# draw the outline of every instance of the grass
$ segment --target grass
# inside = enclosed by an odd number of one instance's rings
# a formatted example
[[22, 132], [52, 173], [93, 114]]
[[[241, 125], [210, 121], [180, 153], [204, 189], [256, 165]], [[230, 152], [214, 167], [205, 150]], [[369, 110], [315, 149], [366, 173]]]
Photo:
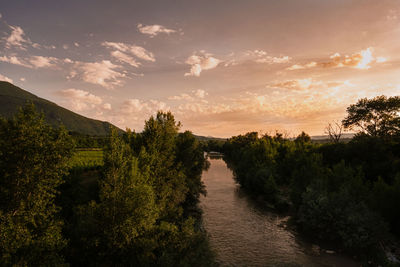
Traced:
[[73, 168], [89, 168], [101, 166], [103, 165], [103, 151], [100, 149], [96, 149], [90, 148], [88, 149], [77, 149], [70, 162], [70, 167]]

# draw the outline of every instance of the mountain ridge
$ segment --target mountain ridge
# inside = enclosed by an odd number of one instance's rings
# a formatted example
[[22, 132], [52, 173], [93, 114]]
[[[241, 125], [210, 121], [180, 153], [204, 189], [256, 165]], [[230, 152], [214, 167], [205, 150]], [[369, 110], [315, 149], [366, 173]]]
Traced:
[[34, 104], [37, 110], [44, 113], [46, 122], [53, 126], [57, 127], [63, 124], [69, 131], [87, 135], [104, 136], [109, 134], [111, 128], [116, 128], [121, 131], [122, 130], [108, 122], [85, 117], [58, 105], [48, 100], [39, 97], [23, 89], [5, 81], [0, 81], [0, 115], [6, 118], [10, 118], [16, 114], [20, 108], [30, 102]]

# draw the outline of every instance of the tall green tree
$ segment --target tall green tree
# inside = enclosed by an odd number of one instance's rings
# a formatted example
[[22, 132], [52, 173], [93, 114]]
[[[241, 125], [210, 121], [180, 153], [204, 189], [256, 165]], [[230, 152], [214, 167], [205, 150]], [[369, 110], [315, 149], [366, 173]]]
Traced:
[[62, 223], [57, 217], [59, 209], [55, 204], [55, 198], [58, 192], [57, 187], [63, 182], [62, 178], [67, 172], [67, 164], [73, 148], [72, 141], [64, 128], [54, 129], [45, 123], [43, 116], [37, 112], [32, 104], [26, 106], [12, 119], [0, 119], [0, 261], [6, 265], [29, 266], [52, 265], [63, 263], [63, 259], [60, 255], [60, 250], [67, 244], [61, 233]]
[[182, 169], [176, 165], [176, 141], [180, 124], [176, 122], [171, 112], [158, 112], [155, 117], [152, 116], [145, 124], [142, 134], [142, 140], [144, 148], [146, 152], [143, 157], [142, 166], [149, 168], [150, 176], [153, 180], [153, 186], [156, 192], [157, 204], [160, 209], [160, 216], [165, 219], [173, 221], [182, 216], [183, 210], [181, 206], [185, 199], [188, 189], [186, 186], [186, 177]]
[[153, 231], [158, 214], [158, 210], [155, 204], [155, 195], [149, 180], [148, 172], [139, 171], [138, 159], [133, 157], [131, 149], [118, 134], [117, 130], [112, 130], [111, 136], [104, 152], [104, 163], [103, 176], [99, 183], [99, 201], [92, 201], [87, 205], [80, 208], [81, 220], [79, 227], [82, 231], [82, 237], [81, 242], [86, 242], [89, 253], [96, 262], [109, 265], [116, 264], [129, 264], [145, 261], [145, 257], [151, 257], [151, 250], [145, 250], [146, 244], [150, 242], [146, 237]]
[[348, 129], [359, 129], [361, 133], [376, 137], [383, 137], [385, 138], [393, 136], [400, 136], [400, 96], [388, 97], [382, 95], [371, 99], [365, 98], [361, 99], [355, 104], [350, 105], [347, 109], [347, 117], [342, 122], [343, 126]]
[[185, 202], [185, 206], [189, 208], [195, 208], [199, 201], [200, 194], [205, 194], [206, 192], [204, 184], [201, 180], [201, 176], [203, 169], [207, 167], [205, 158], [203, 150], [200, 143], [194, 136], [190, 131], [185, 131], [184, 133], [180, 133], [177, 137], [176, 142], [176, 164], [182, 167], [184, 173], [186, 177], [186, 185], [189, 191], [188, 191]]

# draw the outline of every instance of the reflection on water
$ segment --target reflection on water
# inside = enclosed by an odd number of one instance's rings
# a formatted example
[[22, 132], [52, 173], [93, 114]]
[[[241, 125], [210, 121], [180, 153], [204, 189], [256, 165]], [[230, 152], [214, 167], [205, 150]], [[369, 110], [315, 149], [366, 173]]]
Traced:
[[301, 241], [290, 231], [284, 228], [287, 217], [278, 216], [262, 209], [243, 192], [234, 181], [231, 172], [222, 159], [210, 159], [211, 165], [208, 171], [204, 172], [202, 178], [207, 188], [207, 196], [201, 198], [201, 207], [203, 211], [204, 226], [210, 236], [211, 245], [216, 252], [218, 261], [224, 266], [358, 266], [352, 260], [336, 255], [330, 255], [326, 254], [316, 255], [311, 252], [311, 245]]

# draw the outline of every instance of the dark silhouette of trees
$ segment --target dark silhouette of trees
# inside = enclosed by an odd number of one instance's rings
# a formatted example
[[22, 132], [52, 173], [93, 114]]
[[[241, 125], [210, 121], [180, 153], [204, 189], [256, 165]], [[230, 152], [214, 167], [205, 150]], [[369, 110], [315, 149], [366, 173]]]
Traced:
[[400, 96], [388, 97], [381, 95], [383, 96], [378, 96], [372, 99], [362, 98], [355, 104], [350, 105], [347, 109], [348, 116], [341, 122], [346, 129], [359, 129], [361, 133], [376, 137], [387, 138], [400, 135], [400, 118], [399, 114], [400, 110]]
[[268, 203], [268, 207], [274, 207], [276, 211], [290, 210], [299, 229], [311, 237], [334, 245], [371, 261], [376, 265], [388, 264], [384, 255], [390, 245], [390, 238], [400, 237], [400, 217], [397, 211], [400, 198], [400, 173], [399, 169], [400, 155], [399, 151], [400, 141], [395, 137], [399, 135], [399, 123], [400, 97], [389, 97], [381, 96], [370, 100], [362, 99], [347, 109], [348, 115], [343, 121], [343, 127], [358, 128], [362, 131], [347, 143], [339, 143], [342, 127], [339, 123], [328, 125], [327, 130], [332, 142], [324, 144], [313, 143], [303, 131], [295, 140], [287, 140], [266, 135], [259, 138], [257, 133], [252, 132], [228, 139], [223, 147], [224, 158], [233, 172], [236, 179], [242, 187]]
[[343, 129], [343, 125], [337, 122], [332, 122], [334, 123], [328, 123], [328, 124], [325, 128], [325, 134], [328, 134], [330, 141], [334, 143], [339, 143], [341, 138]]

